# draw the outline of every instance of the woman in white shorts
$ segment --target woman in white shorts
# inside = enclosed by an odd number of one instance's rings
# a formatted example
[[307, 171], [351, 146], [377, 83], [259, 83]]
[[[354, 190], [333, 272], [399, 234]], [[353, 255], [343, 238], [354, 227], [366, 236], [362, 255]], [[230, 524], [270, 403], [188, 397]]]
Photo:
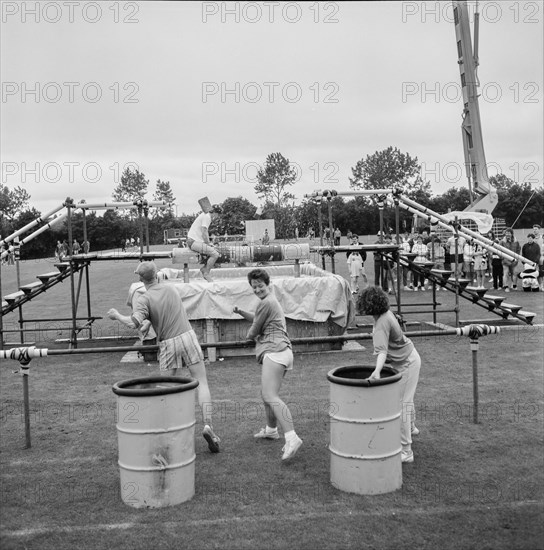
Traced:
[[256, 355], [258, 363], [262, 365], [261, 382], [261, 394], [264, 404], [267, 421], [267, 426], [253, 436], [258, 439], [279, 439], [278, 424], [284, 432], [285, 440], [283, 450], [282, 460], [287, 460], [294, 456], [302, 444], [302, 440], [296, 434], [290, 410], [283, 400], [278, 396], [285, 373], [293, 368], [293, 359], [292, 346], [287, 334], [285, 316], [279, 303], [271, 291], [269, 274], [264, 269], [254, 269], [248, 273], [248, 280], [255, 294], [260, 300], [254, 314], [242, 310], [235, 306], [233, 311], [241, 316], [252, 324], [247, 334], [247, 339], [256, 341]]

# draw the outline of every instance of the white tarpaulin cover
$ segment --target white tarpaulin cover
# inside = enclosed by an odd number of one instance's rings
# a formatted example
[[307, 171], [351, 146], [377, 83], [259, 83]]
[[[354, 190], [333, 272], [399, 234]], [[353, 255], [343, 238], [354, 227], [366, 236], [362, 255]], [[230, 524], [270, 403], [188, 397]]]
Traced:
[[[294, 278], [294, 266], [263, 266], [271, 276], [270, 286], [281, 305], [287, 318], [306, 321], [325, 322], [329, 319], [344, 329], [354, 321], [355, 310], [353, 300], [348, 282], [342, 277], [324, 271], [312, 264], [302, 264], [300, 278]], [[247, 273], [253, 268], [214, 269], [212, 273], [215, 282], [209, 283], [199, 277], [198, 270], [190, 270], [191, 276], [189, 283], [183, 283], [183, 270], [164, 268], [159, 273], [164, 273], [170, 278], [159, 284], [174, 284], [182, 299], [190, 320], [205, 319], [220, 319], [241, 320], [240, 316], [231, 312], [234, 306], [249, 311], [255, 311], [259, 300], [254, 294], [247, 280]], [[144, 283], [133, 283], [129, 291], [129, 304], [133, 303], [133, 295], [145, 292]]]
[[492, 230], [493, 222], [493, 218], [491, 215], [480, 212], [474, 212], [456, 211], [441, 215], [449, 221], [454, 221], [455, 217], [457, 217], [459, 221], [464, 219], [468, 219], [473, 221], [478, 225], [478, 231], [482, 234], [486, 234]]

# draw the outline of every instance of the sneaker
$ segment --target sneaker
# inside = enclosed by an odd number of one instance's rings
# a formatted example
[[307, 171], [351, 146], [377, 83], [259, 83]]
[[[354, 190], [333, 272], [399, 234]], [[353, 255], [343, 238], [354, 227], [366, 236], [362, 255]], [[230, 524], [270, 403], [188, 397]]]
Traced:
[[420, 434], [420, 432], [418, 428], [414, 425], [411, 429], [411, 434], [416, 436]]
[[286, 460], [294, 457], [296, 453], [301, 446], [304, 441], [297, 436], [293, 440], [287, 441], [282, 449], [283, 453], [282, 460]]
[[412, 450], [406, 451], [402, 450], [401, 453], [401, 462], [404, 463], [413, 463], [414, 461], [414, 455]]
[[420, 287], [421, 292], [422, 291], [426, 291], [427, 290], [425, 286], [421, 286], [423, 287]]
[[493, 283], [493, 278], [492, 278], [488, 280], [489, 283]]
[[510, 292], [510, 291], [509, 287], [505, 287], [504, 290], [506, 292]]
[[411, 290], [408, 286], [404, 286], [404, 290], [407, 291]]
[[254, 434], [254, 438], [259, 439], [269, 439], [276, 440], [280, 438], [280, 436], [277, 430], [277, 428], [275, 432], [269, 433], [266, 431], [266, 428], [262, 428], [258, 433]]
[[418, 290], [418, 288], [416, 287], [412, 290], [415, 292], [419, 291]]
[[209, 449], [212, 453], [219, 453], [219, 448], [220, 438], [215, 434], [209, 425], [205, 425], [202, 434], [205, 440], [207, 441]]

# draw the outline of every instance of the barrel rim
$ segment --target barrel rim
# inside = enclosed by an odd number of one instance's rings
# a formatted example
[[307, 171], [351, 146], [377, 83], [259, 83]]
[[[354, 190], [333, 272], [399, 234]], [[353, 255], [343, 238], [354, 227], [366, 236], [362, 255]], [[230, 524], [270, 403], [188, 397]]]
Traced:
[[327, 379], [332, 383], [340, 385], [362, 387], [369, 387], [389, 385], [398, 381], [402, 378], [402, 374], [395, 369], [391, 367], [384, 366], [382, 369], [382, 374], [387, 373], [388, 376], [376, 380], [362, 379], [352, 379], [339, 376], [336, 373], [344, 372], [348, 370], [361, 369], [370, 370], [369, 374], [374, 370], [375, 366], [361, 365], [353, 365], [349, 366], [336, 367], [327, 373]]
[[[155, 376], [131, 379], [117, 382], [113, 385], [112, 390], [116, 395], [135, 397], [142, 397], [164, 395], [178, 393], [195, 389], [199, 384], [198, 380], [188, 377], [166, 376], [155, 375]], [[130, 386], [155, 382], [174, 382], [179, 384], [177, 386], [156, 388], [135, 388], [131, 389]]]

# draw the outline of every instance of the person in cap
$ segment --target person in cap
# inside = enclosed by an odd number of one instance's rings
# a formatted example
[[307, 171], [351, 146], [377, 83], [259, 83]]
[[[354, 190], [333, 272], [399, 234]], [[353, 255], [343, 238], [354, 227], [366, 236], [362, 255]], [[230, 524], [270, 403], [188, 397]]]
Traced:
[[187, 247], [193, 251], [208, 257], [205, 265], [200, 270], [203, 276], [207, 281], [212, 282], [213, 280], [210, 274], [211, 270], [220, 256], [220, 252], [212, 245], [209, 233], [209, 228], [214, 218], [221, 213], [221, 208], [216, 205], [208, 212], [203, 212], [199, 214], [189, 229], [187, 236]]
[[140, 296], [131, 315], [127, 316], [120, 314], [114, 307], [106, 313], [110, 319], [119, 321], [128, 327], [139, 329], [144, 333], [152, 326], [156, 334], [159, 347], [159, 367], [162, 374], [175, 375], [184, 364], [188, 367], [192, 377], [198, 380], [198, 400], [202, 413], [204, 423], [203, 436], [207, 441], [210, 451], [215, 453], [219, 452], [220, 439], [214, 432], [212, 426], [212, 402], [206, 372], [202, 350], [195, 333], [191, 326], [184, 306], [176, 288], [166, 283], [159, 283], [157, 277], [157, 268], [154, 262], [140, 262], [135, 272], [145, 286], [146, 292]]

